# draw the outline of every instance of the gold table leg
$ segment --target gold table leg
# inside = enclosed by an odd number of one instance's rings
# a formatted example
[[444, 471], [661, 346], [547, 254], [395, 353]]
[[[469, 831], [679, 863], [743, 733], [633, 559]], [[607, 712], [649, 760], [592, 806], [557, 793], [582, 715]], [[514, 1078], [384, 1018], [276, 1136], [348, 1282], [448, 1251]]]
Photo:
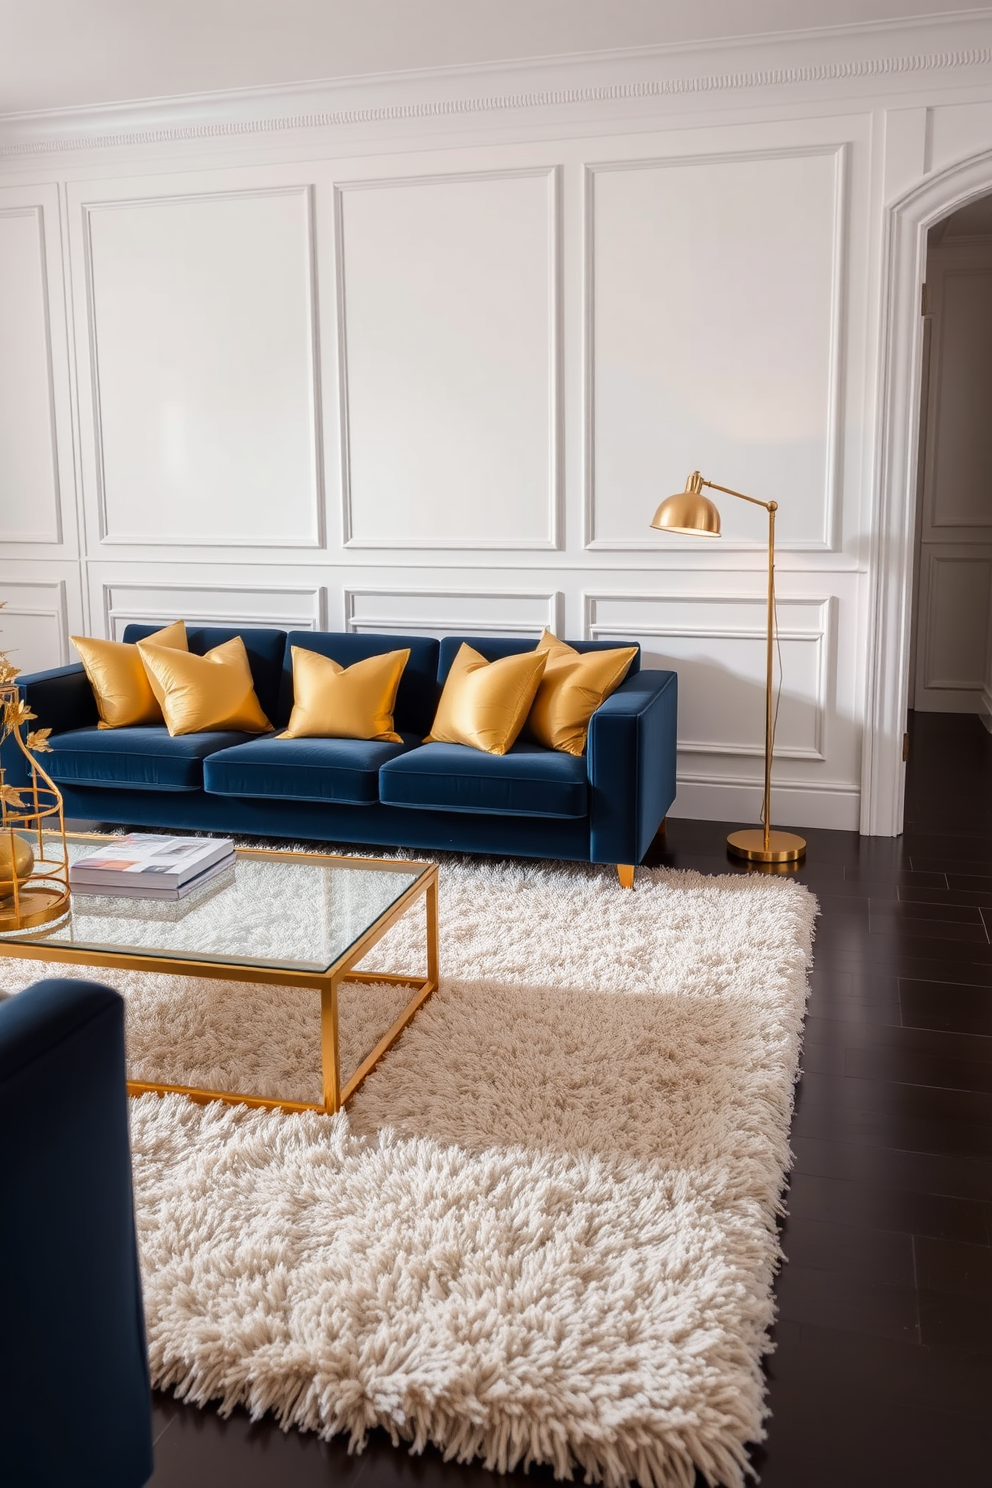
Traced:
[[340, 1058], [338, 1012], [338, 995], [339, 977], [333, 976], [328, 985], [321, 987], [321, 1034], [322, 1084], [325, 1112], [332, 1114], [339, 1110], [341, 1102]]
[[425, 900], [427, 955], [427, 977], [432, 989], [437, 988], [439, 977], [438, 933], [438, 880], [436, 875], [428, 885]]
[[397, 985], [408, 985], [414, 989], [414, 994], [385, 1034], [352, 1074], [341, 1093], [341, 1104], [346, 1103], [374, 1066], [407, 1026], [418, 1009], [437, 988], [439, 981], [438, 935], [438, 885], [436, 875], [426, 888], [425, 903], [428, 978], [407, 977], [397, 974], [352, 972], [343, 979], [361, 983], [387, 983]]

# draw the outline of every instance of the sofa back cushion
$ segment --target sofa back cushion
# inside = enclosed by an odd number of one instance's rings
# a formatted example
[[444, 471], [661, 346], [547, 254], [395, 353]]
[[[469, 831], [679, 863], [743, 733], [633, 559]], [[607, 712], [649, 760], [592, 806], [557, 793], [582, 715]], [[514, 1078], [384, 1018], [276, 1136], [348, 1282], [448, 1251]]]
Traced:
[[[284, 727], [289, 715], [289, 709], [282, 711], [280, 705], [283, 666], [286, 654], [286, 632], [281, 630], [186, 625], [189, 652], [200, 656], [239, 635], [244, 643], [256, 695], [267, 718], [276, 726]], [[125, 642], [133, 643], [146, 638], [162, 627], [157, 624], [132, 624], [127, 625], [123, 638]]]
[[[444, 637], [440, 642], [440, 655], [438, 673], [438, 680], [442, 685], [463, 642], [473, 648], [489, 661], [494, 661], [507, 656], [535, 650], [539, 636], [511, 638], [487, 636], [479, 637], [458, 635]], [[614, 650], [620, 645], [628, 645], [636, 643], [613, 640], [603, 641], [569, 641], [565, 643], [580, 653], [601, 650]], [[641, 650], [638, 644], [637, 649], [626, 675], [630, 678], [640, 670]]]
[[279, 720], [288, 719], [293, 703], [292, 647], [296, 646], [329, 657], [345, 668], [368, 657], [407, 648], [411, 651], [400, 681], [394, 712], [394, 728], [399, 733], [414, 733], [423, 738], [430, 730], [440, 693], [438, 678], [439, 643], [435, 638], [389, 634], [366, 634], [339, 632], [291, 631], [287, 636], [279, 708]]

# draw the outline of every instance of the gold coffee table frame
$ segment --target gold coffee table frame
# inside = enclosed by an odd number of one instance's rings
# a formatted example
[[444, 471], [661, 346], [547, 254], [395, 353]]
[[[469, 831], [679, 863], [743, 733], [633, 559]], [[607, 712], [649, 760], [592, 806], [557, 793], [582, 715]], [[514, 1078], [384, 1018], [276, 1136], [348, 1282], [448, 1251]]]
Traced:
[[[438, 867], [421, 862], [351, 858], [341, 855], [299, 853], [274, 849], [236, 849], [236, 858], [288, 859], [369, 871], [417, 872], [418, 878], [323, 973], [220, 961], [201, 961], [153, 953], [103, 951], [48, 942], [42, 936], [27, 943], [0, 938], [0, 953], [22, 958], [103, 967], [130, 969], [320, 991], [321, 1007], [322, 1102], [300, 1102], [172, 1084], [127, 1080], [128, 1094], [182, 1094], [199, 1103], [218, 1102], [291, 1112], [315, 1111], [329, 1115], [341, 1109], [438, 985]], [[342, 981], [409, 985], [414, 993], [394, 1022], [342, 1088], [340, 1066], [338, 994]], [[351, 970], [408, 910], [421, 897], [426, 904], [427, 978], [412, 975]], [[113, 841], [104, 834], [65, 834], [73, 840]]]

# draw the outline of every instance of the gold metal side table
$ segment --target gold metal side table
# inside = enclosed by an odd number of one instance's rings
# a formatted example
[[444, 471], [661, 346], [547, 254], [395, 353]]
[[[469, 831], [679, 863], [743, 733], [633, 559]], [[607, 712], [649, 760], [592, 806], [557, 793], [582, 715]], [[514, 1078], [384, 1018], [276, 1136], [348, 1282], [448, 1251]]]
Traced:
[[[333, 1113], [341, 1108], [438, 985], [438, 869], [435, 864], [354, 858], [260, 849], [238, 849], [233, 870], [179, 902], [73, 895], [70, 915], [56, 926], [0, 935], [0, 954], [39, 960], [249, 982], [319, 991], [321, 1000], [322, 1102], [302, 1102], [164, 1083], [128, 1081], [129, 1094], [178, 1093], [200, 1102], [219, 1101], [269, 1109]], [[341, 982], [408, 984], [412, 995], [394, 1022], [342, 1087], [340, 1065], [338, 995]], [[388, 929], [421, 900], [426, 918], [426, 975], [353, 971]], [[111, 837], [67, 833], [71, 859]]]

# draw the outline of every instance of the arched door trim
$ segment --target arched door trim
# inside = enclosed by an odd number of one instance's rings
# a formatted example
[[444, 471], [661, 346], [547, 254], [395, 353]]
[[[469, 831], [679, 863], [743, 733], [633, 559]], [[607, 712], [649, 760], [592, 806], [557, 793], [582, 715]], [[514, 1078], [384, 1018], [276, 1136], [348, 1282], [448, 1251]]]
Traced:
[[886, 212], [883, 248], [882, 318], [879, 375], [879, 421], [873, 484], [875, 493], [869, 555], [869, 643], [860, 829], [866, 835], [897, 836], [903, 827], [905, 772], [902, 748], [908, 697], [914, 529], [921, 386], [923, 331], [920, 300], [925, 275], [927, 230], [943, 217], [992, 191], [992, 153], [991, 149], [933, 174], [890, 206]]

